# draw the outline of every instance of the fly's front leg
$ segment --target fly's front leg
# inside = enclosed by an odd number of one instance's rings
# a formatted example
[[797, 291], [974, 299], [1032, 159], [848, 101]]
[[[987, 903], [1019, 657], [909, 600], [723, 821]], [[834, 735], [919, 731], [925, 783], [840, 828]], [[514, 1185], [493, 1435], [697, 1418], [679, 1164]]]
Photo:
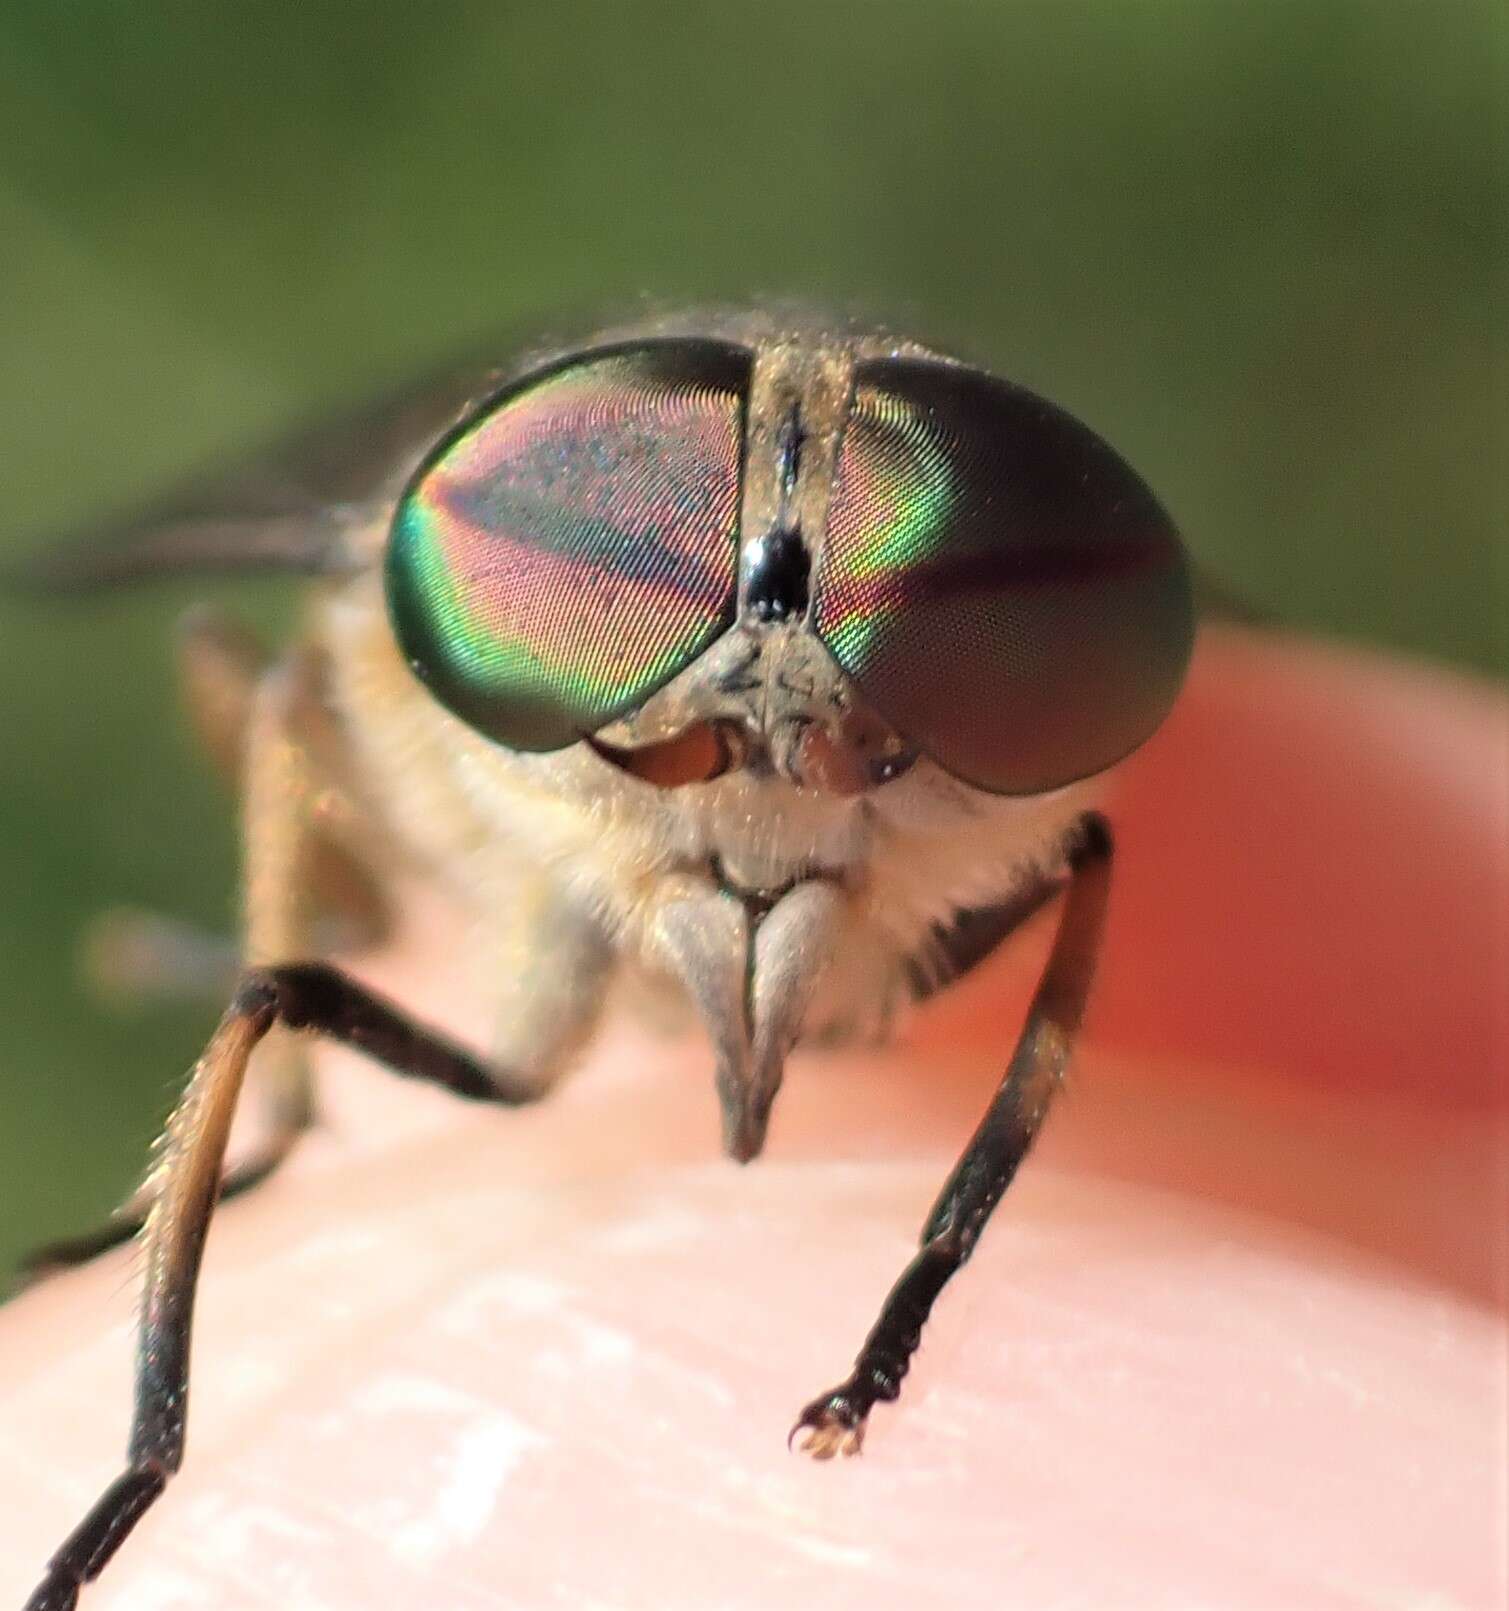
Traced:
[[[256, 668], [253, 648], [240, 630], [216, 614], [196, 612], [182, 632], [181, 664], [188, 704], [207, 743], [241, 786], [243, 965], [268, 965], [319, 953], [316, 936], [322, 914], [332, 909], [372, 940], [386, 929], [385, 904], [378, 887], [378, 869], [391, 864], [396, 854], [372, 814], [362, 809], [352, 782], [352, 764], [344, 734], [326, 706], [325, 656], [313, 646], [297, 647], [282, 660]], [[225, 1183], [226, 1193], [246, 1189], [273, 1172], [314, 1119], [314, 1093], [306, 1049], [292, 1037], [276, 1029], [259, 1051], [248, 1076], [265, 1115], [266, 1133], [256, 1154], [234, 1166]]]
[[[81, 952], [82, 971], [98, 996], [112, 1002], [181, 1001], [219, 1004], [235, 986], [241, 961], [238, 943], [230, 937], [202, 931], [179, 919], [150, 910], [123, 908], [100, 913], [88, 923]], [[250, 716], [258, 684], [273, 658], [252, 633], [221, 610], [197, 605], [182, 617], [177, 636], [177, 670], [182, 706], [199, 745], [223, 781], [240, 792]], [[84, 1249], [88, 1239], [38, 1251], [52, 1254], [60, 1264], [79, 1261], [59, 1256], [68, 1248]], [[123, 1206], [118, 1217], [141, 1221], [135, 1202]]]
[[[340, 744], [323, 709], [320, 688], [305, 669], [284, 688], [274, 722], [324, 776], [319, 821], [309, 824], [303, 881], [310, 890], [320, 951], [361, 949], [379, 943], [391, 927], [388, 906], [353, 826], [360, 813], [341, 784]], [[223, 780], [243, 798], [261, 746], [252, 737], [261, 688], [275, 669], [272, 655], [248, 629], [220, 609], [196, 605], [180, 621], [177, 642], [179, 684], [185, 713], [200, 745]], [[100, 995], [110, 1000], [222, 1002], [235, 983], [243, 956], [238, 942], [155, 912], [125, 909], [102, 914], [88, 926], [83, 953], [84, 971]]]
[[[326, 705], [324, 652], [305, 645], [266, 671], [258, 681], [247, 713], [242, 768], [243, 917], [244, 963], [257, 966], [317, 954], [316, 927], [332, 900], [348, 919], [387, 927], [377, 870], [393, 864], [400, 854], [373, 814], [362, 809], [353, 780], [353, 766], [344, 732]], [[286, 1034], [276, 1033], [260, 1051], [250, 1074], [268, 1126], [259, 1154], [235, 1171], [261, 1177], [275, 1168], [314, 1119], [314, 1093], [306, 1050]]]
[[[347, 747], [326, 706], [322, 659], [310, 650], [296, 652], [284, 667], [276, 667], [266, 650], [247, 629], [221, 611], [202, 606], [190, 611], [180, 624], [178, 646], [179, 674], [185, 708], [202, 746], [224, 779], [247, 799], [256, 787], [256, 774], [267, 767], [268, 742], [280, 738], [297, 750], [302, 768], [318, 780], [317, 802], [302, 824], [306, 883], [316, 914], [334, 916], [351, 932], [347, 945], [378, 945], [390, 929], [390, 914], [376, 872], [385, 863], [368, 813], [362, 811], [350, 786]], [[279, 801], [268, 802], [276, 816]]]
[[791, 1435], [802, 1449], [820, 1460], [860, 1451], [868, 1414], [876, 1402], [896, 1399], [932, 1307], [947, 1282], [971, 1255], [985, 1225], [1030, 1148], [1063, 1077], [1091, 984], [1108, 895], [1112, 844], [1108, 826], [1098, 814], [1088, 813], [1077, 824], [1067, 851], [1069, 880], [1056, 940], [1004, 1080], [924, 1224], [919, 1251], [890, 1292], [848, 1378], [805, 1406]]
[[318, 1033], [367, 1053], [400, 1074], [429, 1081], [470, 1100], [518, 1101], [532, 1096], [446, 1037], [410, 1019], [395, 1006], [324, 963], [301, 963], [249, 970], [193, 1072], [185, 1094], [169, 1123], [159, 1164], [154, 1173], [146, 1232], [146, 1285], [139, 1329], [135, 1403], [126, 1466], [55, 1555], [24, 1611], [72, 1611], [81, 1586], [98, 1575], [180, 1465], [184, 1450], [192, 1310], [205, 1240], [217, 1197], [232, 1118], [252, 1053], [275, 1026]]
[[[320, 657], [312, 650], [295, 650], [285, 661], [266, 665], [247, 636], [215, 614], [196, 611], [182, 637], [183, 672], [188, 704], [214, 757], [235, 773], [242, 789], [244, 962], [271, 963], [315, 953], [314, 923], [344, 870], [370, 883], [374, 875], [357, 871], [359, 866], [374, 868], [394, 857], [374, 822], [361, 812], [347, 783], [349, 767], [341, 737], [324, 704]], [[265, 1112], [265, 1134], [253, 1155], [234, 1164], [221, 1186], [228, 1197], [255, 1187], [276, 1169], [314, 1118], [313, 1086], [305, 1050], [292, 1037], [277, 1031], [261, 1049], [250, 1074]], [[150, 1211], [153, 1185], [149, 1180], [98, 1230], [43, 1245], [21, 1262], [24, 1281], [85, 1261], [138, 1235]]]

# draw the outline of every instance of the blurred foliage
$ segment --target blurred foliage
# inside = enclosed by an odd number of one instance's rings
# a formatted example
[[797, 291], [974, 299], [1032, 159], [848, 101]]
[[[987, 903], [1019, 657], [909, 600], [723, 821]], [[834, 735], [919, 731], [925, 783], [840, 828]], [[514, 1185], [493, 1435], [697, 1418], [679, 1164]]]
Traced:
[[[274, 0], [243, 8], [195, 0], [7, 0], [0, 24], [0, 453], [8, 508], [0, 552], [153, 491], [186, 469], [496, 333], [649, 293], [659, 299], [790, 293], [873, 307], [1048, 393], [1101, 429], [1157, 487], [1214, 573], [1288, 622], [1504, 670], [1502, 416], [1503, 12], [1486, 4], [1230, 0], [950, 0], [748, 5], [439, 3], [401, 7]], [[70, 961], [81, 921], [104, 904], [151, 904], [223, 926], [233, 901], [229, 812], [189, 757], [175, 720], [165, 637], [187, 594], [179, 587], [70, 609], [0, 604], [0, 1264], [27, 1241], [95, 1219], [126, 1186], [212, 1012], [111, 1017], [82, 998]], [[252, 615], [275, 620], [277, 600], [239, 590]]]

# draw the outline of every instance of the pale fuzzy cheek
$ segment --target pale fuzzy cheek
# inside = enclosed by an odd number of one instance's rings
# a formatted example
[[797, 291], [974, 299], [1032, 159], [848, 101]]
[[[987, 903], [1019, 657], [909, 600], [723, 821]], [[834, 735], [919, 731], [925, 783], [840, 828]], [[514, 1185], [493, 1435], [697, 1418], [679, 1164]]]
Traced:
[[1039, 874], [1052, 872], [1062, 864], [1062, 846], [1076, 819], [1103, 800], [1107, 786], [1099, 778], [1036, 797], [993, 797], [963, 787], [933, 771], [909, 800], [898, 800], [883, 827], [878, 827], [863, 894], [864, 920], [888, 936], [893, 948], [910, 954], [936, 924], [959, 910], [1001, 902]]
[[874, 1045], [889, 1039], [912, 1000], [906, 966], [912, 952], [875, 928], [856, 921], [840, 944], [818, 984], [803, 1024], [802, 1041], [809, 1045]]

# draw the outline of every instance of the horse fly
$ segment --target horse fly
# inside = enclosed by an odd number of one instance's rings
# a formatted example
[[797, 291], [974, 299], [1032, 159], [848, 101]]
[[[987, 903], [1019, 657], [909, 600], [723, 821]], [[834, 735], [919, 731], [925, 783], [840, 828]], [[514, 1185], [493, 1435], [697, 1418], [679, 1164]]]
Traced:
[[[465, 1098], [519, 1105], [545, 1093], [592, 1032], [608, 985], [621, 968], [673, 983], [711, 1038], [724, 1151], [741, 1162], [759, 1155], [788, 1054], [800, 1039], [883, 1025], [895, 1004], [945, 987], [1061, 894], [1057, 936], [1007, 1070], [846, 1377], [800, 1410], [791, 1441], [818, 1459], [858, 1452], [872, 1406], [896, 1398], [934, 1300], [972, 1250], [1043, 1121], [1085, 1004], [1106, 901], [1113, 842], [1096, 804], [1097, 779], [1155, 731], [1181, 687], [1193, 636], [1190, 574], [1179, 536], [1149, 489], [1098, 435], [1039, 396], [910, 341], [847, 322], [747, 309], [651, 319], [496, 370], [458, 373], [283, 447], [108, 534], [45, 550], [32, 580], [65, 591], [187, 570], [287, 569], [318, 577], [303, 630], [276, 659], [218, 617], [196, 614], [183, 639], [185, 682], [199, 727], [238, 779], [244, 807], [244, 970], [184, 1092], [146, 1185], [102, 1232], [40, 1250], [34, 1268], [72, 1263], [142, 1230], [148, 1257], [127, 1465], [53, 1557], [27, 1611], [72, 1608], [180, 1466], [184, 1447], [190, 1324], [203, 1244], [216, 1200], [267, 1177], [308, 1125], [313, 1105], [301, 1043], [273, 1026], [329, 1037]], [[320, 958], [321, 911], [381, 929], [393, 866], [420, 867], [474, 909], [505, 959], [491, 1047], [469, 1051]], [[271, 1117], [263, 1150], [226, 1170], [227, 1133], [248, 1069]]]

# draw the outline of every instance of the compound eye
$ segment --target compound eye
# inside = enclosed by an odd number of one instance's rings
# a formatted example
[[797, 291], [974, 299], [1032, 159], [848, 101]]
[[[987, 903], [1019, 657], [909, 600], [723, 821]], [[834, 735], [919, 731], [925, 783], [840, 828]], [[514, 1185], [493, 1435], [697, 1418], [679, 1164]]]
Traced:
[[880, 714], [952, 775], [983, 790], [1006, 794], [1041, 793], [1102, 770], [1138, 746], [1161, 723], [1182, 683], [1194, 632], [1186, 555], [1169, 518], [1137, 475], [1090, 429], [1036, 395], [973, 370], [928, 360], [894, 359], [861, 364], [839, 459], [828, 527], [818, 561], [814, 623], [818, 636]]
[[583, 353], [493, 399], [444, 440], [413, 477], [395, 512], [387, 555], [386, 592], [397, 641], [416, 673], [448, 709], [491, 738], [520, 751], [548, 751], [567, 746], [635, 707], [698, 657], [732, 622], [735, 604], [741, 448], [752, 357], [742, 347], [680, 338]]

